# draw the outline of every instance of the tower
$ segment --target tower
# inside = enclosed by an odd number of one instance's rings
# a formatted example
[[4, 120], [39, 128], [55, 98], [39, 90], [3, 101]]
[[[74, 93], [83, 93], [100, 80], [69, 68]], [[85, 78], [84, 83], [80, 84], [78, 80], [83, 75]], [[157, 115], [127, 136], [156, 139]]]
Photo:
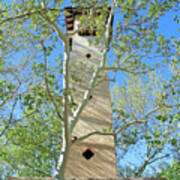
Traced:
[[[84, 140], [79, 142], [73, 143], [69, 155], [65, 175], [66, 179], [74, 177], [86, 179], [89, 178], [101, 178], [116, 177], [116, 162], [115, 153], [114, 136], [94, 135]], [[98, 25], [96, 25], [93, 29], [85, 28], [80, 31], [74, 35], [70, 38], [71, 50], [71, 76], [76, 80], [72, 81], [71, 86], [73, 93], [73, 97], [76, 104], [81, 102], [84, 93], [87, 88], [92, 75], [93, 70], [97, 66], [100, 61], [102, 57], [102, 51], [105, 46], [101, 43], [97, 45], [94, 45], [96, 34], [96, 29]], [[80, 117], [80, 119], [75, 128], [73, 132], [73, 141], [82, 136], [95, 131], [102, 131], [107, 128], [112, 127], [112, 115], [110, 99], [110, 95], [108, 77], [106, 72], [101, 73], [96, 86], [93, 92], [90, 97], [88, 104], [85, 108]], [[89, 8], [82, 10], [78, 10], [80, 9], [70, 7], [66, 7], [66, 23], [67, 33], [71, 33], [77, 30], [81, 25], [79, 20], [82, 15], [90, 12]], [[95, 15], [97, 16], [100, 15], [100, 12]], [[107, 19], [104, 21], [107, 21], [108, 17], [108, 12], [107, 14]]]

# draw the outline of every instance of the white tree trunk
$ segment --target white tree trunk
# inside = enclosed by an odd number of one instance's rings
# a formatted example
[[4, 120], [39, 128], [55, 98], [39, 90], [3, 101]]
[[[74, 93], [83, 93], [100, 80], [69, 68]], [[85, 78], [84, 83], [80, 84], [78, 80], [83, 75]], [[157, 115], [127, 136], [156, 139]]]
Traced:
[[67, 145], [66, 141], [67, 143], [66, 139], [65, 128], [63, 128], [62, 135], [63, 142], [62, 143], [61, 151], [59, 157], [57, 166], [56, 171], [54, 176], [54, 180], [65, 180], [65, 168], [67, 163], [67, 159], [70, 147], [70, 146], [69, 142]]

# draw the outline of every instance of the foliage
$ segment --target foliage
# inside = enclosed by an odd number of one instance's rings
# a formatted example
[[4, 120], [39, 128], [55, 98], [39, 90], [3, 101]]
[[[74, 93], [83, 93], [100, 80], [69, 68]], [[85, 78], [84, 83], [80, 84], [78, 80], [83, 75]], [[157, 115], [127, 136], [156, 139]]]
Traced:
[[[158, 25], [161, 17], [171, 10], [175, 12], [174, 20], [178, 25], [179, 17], [176, 13], [180, 5], [178, 0], [164, 0], [160, 1], [154, 0], [137, 1], [133, 0], [119, 0], [110, 2], [106, 0], [72, 0], [68, 4], [78, 6], [81, 10], [91, 6], [93, 11], [98, 11], [101, 5], [101, 15], [95, 18], [87, 14], [80, 18], [80, 23], [86, 27], [92, 28], [98, 24], [102, 25], [98, 27], [95, 39], [95, 44], [106, 43], [101, 62], [103, 66], [89, 68], [94, 78], [87, 88], [87, 92], [84, 101], [77, 105], [74, 101], [72, 95], [73, 89], [68, 86], [68, 71], [72, 70], [69, 63], [70, 52], [68, 37], [62, 23], [65, 13], [63, 8], [67, 5], [63, 0], [46, 1], [42, 0], [12, 0], [6, 1], [0, 0], [0, 119], [0, 146], [0, 171], [1, 179], [11, 175], [24, 176], [45, 176], [52, 175], [57, 168], [58, 161], [62, 155], [60, 151], [66, 141], [69, 146], [71, 139], [63, 136], [66, 130], [71, 135], [72, 127], [66, 127], [70, 116], [69, 112], [76, 112], [73, 119], [76, 125], [79, 115], [85, 106], [97, 80], [104, 80], [98, 73], [102, 71], [106, 73], [108, 71], [119, 79], [124, 76], [128, 77], [125, 84], [116, 85], [113, 90], [113, 102], [115, 125], [115, 131], [119, 133], [116, 140], [118, 155], [122, 158], [126, 153], [136, 149], [138, 143], [146, 147], [145, 153], [150, 160], [142, 159], [139, 166], [127, 169], [118, 162], [119, 168], [126, 169], [121, 176], [139, 176], [143, 174], [147, 166], [162, 157], [167, 155], [164, 149], [169, 148], [168, 154], [179, 145], [179, 135], [177, 130], [179, 122], [179, 75], [180, 40], [175, 37], [168, 38], [158, 32]], [[111, 44], [107, 47], [110, 38], [105, 36], [110, 27], [106, 29], [104, 24], [107, 17], [108, 5], [110, 5], [114, 14], [115, 23], [113, 29]], [[74, 72], [72, 79], [75, 83], [83, 80], [86, 64], [82, 64], [81, 73]], [[165, 76], [160, 70], [169, 72], [170, 76]], [[110, 48], [108, 61], [105, 56]], [[137, 124], [138, 120], [142, 120], [142, 124]]]
[[[121, 176], [125, 177], [140, 176], [152, 176], [147, 171], [154, 171], [154, 165], [161, 162], [166, 161], [170, 155], [175, 157], [176, 153], [175, 149], [179, 146], [179, 133], [178, 135], [179, 127], [178, 128], [179, 120], [179, 99], [175, 92], [172, 95], [172, 92], [168, 90], [167, 85], [168, 84], [167, 79], [160, 78], [160, 73], [151, 73], [148, 75], [141, 75], [136, 76], [132, 75], [128, 76], [125, 80], [125, 85], [120, 85], [116, 84], [112, 90], [114, 116], [115, 124], [114, 122], [115, 129], [118, 129], [124, 125], [134, 120], [141, 120], [145, 119], [147, 123], [138, 125], [133, 125], [118, 135], [116, 140], [118, 151], [119, 172]], [[129, 156], [134, 159], [134, 163], [130, 160], [126, 160], [128, 155]], [[136, 161], [141, 161], [141, 163], [136, 163]], [[128, 169], [124, 171], [123, 169]], [[174, 90], [176, 89], [174, 86]], [[138, 148], [141, 146], [142, 148]]]
[[169, 165], [165, 168], [160, 170], [162, 171], [159, 173], [158, 173], [157, 177], [161, 178], [165, 177], [169, 180], [176, 180], [180, 179], [180, 164], [176, 161], [174, 161], [172, 165]]

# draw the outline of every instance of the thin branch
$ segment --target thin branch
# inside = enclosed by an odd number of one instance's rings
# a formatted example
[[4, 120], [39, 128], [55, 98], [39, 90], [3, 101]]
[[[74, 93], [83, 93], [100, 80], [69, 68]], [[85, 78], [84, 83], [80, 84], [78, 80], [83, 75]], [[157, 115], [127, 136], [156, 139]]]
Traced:
[[135, 174], [136, 177], [140, 176], [145, 169], [148, 164], [148, 160], [145, 160], [144, 164], [141, 166]]
[[15, 20], [25, 18], [27, 16], [31, 16], [31, 15], [39, 13], [39, 10], [37, 11], [30, 12], [16, 16], [10, 17], [5, 19], [1, 21], [0, 20], [0, 25], [6, 23], [6, 22]]
[[122, 65], [134, 56], [134, 52], [133, 54], [131, 54], [122, 59], [120, 64], [118, 65], [121, 66]]
[[68, 96], [69, 90], [69, 71], [70, 53], [69, 38], [63, 33], [55, 22], [56, 21], [52, 21], [48, 15], [44, 14], [43, 15], [40, 11], [40, 14], [45, 20], [46, 21], [53, 26], [53, 28], [59, 37], [63, 42], [64, 50], [63, 72], [63, 105], [64, 109], [63, 116], [64, 124], [62, 138], [63, 136], [63, 141], [61, 149], [61, 152], [59, 156], [57, 165], [54, 177], [56, 178], [54, 179], [61, 177], [59, 176], [64, 176], [64, 169], [67, 161], [67, 157], [69, 148], [69, 142], [70, 144], [69, 137], [70, 132], [69, 129], [69, 94]]
[[143, 119], [147, 119], [150, 115], [156, 112], [162, 108], [163, 107], [159, 106], [155, 108], [150, 111], [145, 115]]
[[137, 119], [126, 124], [122, 127], [116, 132], [117, 134], [126, 129], [131, 125], [135, 124], [146, 123], [147, 123], [147, 118], [152, 114], [159, 110], [161, 107], [157, 107], [147, 113], [143, 118], [140, 119], [142, 120], [137, 120]]
[[19, 85], [17, 86], [15, 90], [11, 92], [11, 93], [0, 105], [0, 107], [4, 105], [8, 102], [8, 100], [13, 98], [16, 92], [17, 92], [21, 85], [21, 82], [18, 80]]
[[148, 122], [145, 120], [135, 120], [133, 121], [132, 121], [126, 124], [118, 130], [117, 130], [116, 134], [118, 134], [123, 131], [125, 130], [130, 126], [134, 124], [140, 124]]
[[[43, 9], [39, 10], [29, 11], [29, 12], [18, 15], [17, 16], [9, 17], [1, 21], [0, 20], [0, 25], [6, 23], [6, 22], [15, 20], [24, 18], [30, 16], [34, 14], [39, 14], [40, 12], [55, 11], [61, 12], [63, 9], [59, 9], [53, 8], [47, 9], [43, 8], [45, 9], [41, 8]], [[4, 12], [0, 12], [0, 14], [7, 12], [8, 11], [2, 11]]]
[[10, 126], [10, 125], [12, 122], [14, 111], [17, 103], [17, 99], [16, 99], [12, 106], [12, 111], [11, 109], [10, 115], [8, 121], [8, 123], [4, 128], [0, 134], [0, 137], [3, 136]]
[[39, 14], [47, 21], [52, 25], [59, 36], [63, 41], [66, 41], [66, 37], [65, 36], [59, 28], [57, 24], [53, 21], [51, 21], [49, 17], [45, 15], [45, 12], [49, 11], [47, 10], [52, 10], [52, 11], [56, 10], [56, 11], [59, 9], [51, 9], [43, 8], [40, 10], [36, 10], [31, 12], [27, 12], [27, 13], [12, 17], [7, 18], [1, 21], [0, 24], [3, 24], [9, 21], [13, 21], [13, 20], [25, 18], [26, 16], [30, 16], [34, 14]]
[[67, 44], [67, 41], [68, 39], [64, 33], [63, 33], [55, 22], [56, 21], [52, 21], [49, 16], [45, 14], [40, 11], [39, 12], [39, 13], [45, 20], [46, 21], [53, 26], [54, 29], [57, 34], [58, 34], [59, 38], [63, 40], [63, 42]]
[[161, 104], [167, 108], [171, 108], [178, 107], [180, 105], [178, 104], [170, 105], [162, 103], [164, 104]]
[[119, 67], [106, 67], [105, 70], [118, 71], [122, 71], [133, 74], [137, 75], [138, 74], [145, 74], [149, 72], [155, 70], [153, 69], [152, 69], [144, 71], [132, 71], [125, 68]]
[[[69, 102], [70, 104], [74, 102], [72, 95], [69, 95], [68, 98], [69, 98]], [[71, 116], [74, 112], [74, 109], [72, 107], [70, 110]]]
[[35, 171], [36, 172], [40, 173], [47, 176], [51, 176], [51, 174], [47, 174], [47, 173], [39, 169], [35, 168], [33, 167], [35, 166], [28, 164], [30, 163], [25, 162], [24, 164], [28, 167]]
[[44, 70], [44, 80], [46, 89], [49, 96], [51, 100], [51, 101], [53, 104], [56, 110], [56, 112], [58, 116], [62, 121], [63, 119], [58, 109], [58, 105], [56, 103], [52, 94], [51, 93], [50, 89], [49, 88], [47, 76], [47, 55], [46, 48], [43, 43], [42, 40], [40, 43], [42, 47], [44, 54], [44, 65], [45, 63]]
[[95, 86], [97, 86], [104, 82], [105, 81], [112, 82], [116, 82], [116, 77], [114, 75], [114, 77], [110, 79], [106, 77], [101, 79], [98, 81], [97, 81]]
[[122, 127], [118, 130], [116, 131], [118, 132], [107, 132], [99, 131], [95, 131], [79, 137], [77, 137], [77, 140], [75, 142], [81, 141], [86, 139], [94, 135], [98, 135], [111, 136], [116, 136], [121, 132], [126, 129], [130, 126], [134, 124], [146, 123], [146, 121], [141, 121], [143, 120], [139, 121], [135, 121], [137, 120], [133, 121], [129, 123], [128, 123]]
[[149, 162], [149, 164], [151, 164], [158, 160], [161, 160], [162, 159], [170, 156], [170, 154], [166, 154], [166, 155], [159, 157], [156, 158]]
[[147, 122], [147, 120], [146, 119], [153, 113], [160, 109], [160, 107], [156, 107], [158, 108], [155, 108], [149, 112], [142, 118], [140, 119], [142, 120], [137, 120], [137, 119], [126, 124], [119, 129], [115, 132], [111, 132], [107, 133], [100, 131], [95, 131], [85, 135], [78, 138], [77, 137], [77, 141], [80, 141], [88, 138], [94, 135], [107, 135], [116, 136], [121, 132], [125, 130], [130, 126], [136, 124], [148, 123]]
[[110, 136], [114, 136], [117, 134], [113, 132], [106, 133], [106, 132], [99, 131], [95, 131], [93, 132], [92, 132], [86, 135], [78, 137], [76, 141], [75, 139], [75, 142], [81, 141], [86, 139], [94, 135], [99, 135]]
[[[151, 164], [150, 161], [152, 159], [162, 150], [158, 148], [158, 149], [155, 150], [151, 156], [147, 157], [147, 158], [138, 170], [135, 174], [135, 176], [140, 176], [147, 166], [147, 165]], [[149, 155], [150, 153], [150, 149], [148, 153]]]
[[[40, 111], [36, 110], [34, 111], [19, 119], [13, 120], [14, 125], [15, 124], [19, 122], [23, 122], [23, 119], [27, 118]], [[34, 120], [31, 119], [26, 122], [29, 123]]]
[[40, 15], [50, 24], [51, 24], [58, 35], [60, 39], [62, 39], [64, 47], [64, 52], [65, 52], [64, 56], [63, 69], [63, 88], [64, 92], [63, 101], [64, 113], [63, 117], [65, 125], [66, 142], [68, 145], [69, 139], [69, 130], [68, 126], [69, 122], [68, 116], [69, 112], [69, 99], [68, 95], [69, 89], [69, 67], [70, 55], [69, 38], [63, 33], [55, 22], [50, 19], [48, 15], [44, 14], [43, 15], [40, 11]]

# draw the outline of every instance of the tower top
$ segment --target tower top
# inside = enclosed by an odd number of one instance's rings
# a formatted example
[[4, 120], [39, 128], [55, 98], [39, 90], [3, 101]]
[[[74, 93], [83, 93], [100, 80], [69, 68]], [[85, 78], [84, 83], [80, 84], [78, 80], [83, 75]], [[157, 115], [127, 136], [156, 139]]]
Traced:
[[[76, 30], [82, 26], [79, 23], [76, 28], [76, 20], [77, 20], [84, 15], [92, 14], [92, 10], [93, 12], [93, 17], [94, 19], [99, 16], [100, 16], [102, 12], [101, 13], [102, 7], [92, 8], [94, 7], [89, 7], [85, 8], [68, 6], [69, 7], [65, 7], [65, 13], [66, 30], [67, 34], [71, 34], [72, 33]], [[101, 26], [103, 25], [95, 23], [94, 27], [86, 27], [79, 31], [78, 34], [80, 36], [96, 36], [97, 28], [98, 30], [98, 25]], [[107, 7], [108, 10], [104, 24], [105, 25], [107, 23], [109, 15], [109, 13], [111, 9], [111, 7]], [[111, 27], [113, 24], [113, 17], [111, 21]], [[111, 32], [110, 36], [111, 36], [112, 32]]]

